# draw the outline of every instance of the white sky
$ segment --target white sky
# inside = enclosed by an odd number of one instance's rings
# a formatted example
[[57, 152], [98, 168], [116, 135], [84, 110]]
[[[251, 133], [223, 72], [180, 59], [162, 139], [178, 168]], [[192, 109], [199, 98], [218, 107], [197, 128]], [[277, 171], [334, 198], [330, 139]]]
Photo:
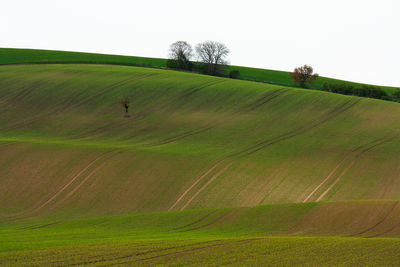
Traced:
[[107, 0], [0, 0], [0, 47], [32, 48], [105, 53], [151, 57], [167, 57], [169, 44], [177, 40], [185, 40], [193, 45], [206, 40], [215, 40], [225, 43], [232, 52], [229, 57], [231, 64], [237, 65], [289, 71], [300, 65], [309, 64], [321, 75], [341, 79], [383, 85], [400, 86], [400, 0], [277, 0], [273, 1], [263, 0], [201, 0], [197, 1], [183, 0]]

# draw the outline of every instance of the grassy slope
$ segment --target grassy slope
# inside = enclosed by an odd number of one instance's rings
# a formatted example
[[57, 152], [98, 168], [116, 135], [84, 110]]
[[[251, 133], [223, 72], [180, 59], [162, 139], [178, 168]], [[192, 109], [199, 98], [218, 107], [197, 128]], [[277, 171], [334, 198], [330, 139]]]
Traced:
[[279, 262], [311, 264], [365, 264], [398, 265], [400, 261], [398, 253], [400, 242], [399, 238], [359, 238], [363, 237], [398, 237], [400, 233], [400, 202], [386, 201], [373, 201], [371, 202], [344, 202], [289, 204], [277, 204], [250, 208], [198, 210], [113, 216], [78, 219], [71, 219], [61, 216], [50, 216], [3, 223], [1, 230], [0, 261], [4, 264], [48, 264], [56, 262], [60, 264], [98, 264], [131, 263], [144, 260], [149, 263], [179, 264], [192, 262], [197, 264], [256, 264], [275, 263]]
[[[399, 106], [394, 103], [328, 94], [321, 92], [287, 89], [275, 86], [170, 71], [129, 67], [69, 65], [33, 65], [0, 67], [1, 108], [0, 123], [0, 140], [4, 144], [0, 158], [1, 190], [7, 192], [0, 197], [1, 213], [21, 212], [46, 204], [40, 210], [51, 209], [53, 205], [70, 212], [82, 210], [93, 214], [106, 213], [162, 211], [173, 209], [255, 206], [269, 203], [325, 200], [398, 199], [399, 130]], [[122, 118], [123, 109], [117, 105], [118, 98], [127, 95], [132, 97], [132, 118]], [[43, 184], [48, 192], [42, 193]]]
[[[303, 237], [271, 238], [253, 242], [242, 241], [246, 246], [224, 246], [233, 241], [266, 235], [335, 236], [399, 236], [398, 202], [382, 201], [264, 205], [271, 203], [331, 200], [397, 199], [400, 185], [398, 178], [400, 107], [394, 103], [331, 94], [171, 71], [115, 66], [71, 65], [36, 65], [32, 66], [0, 66], [0, 185], [1, 251], [0, 262], [5, 263], [16, 260], [39, 261], [66, 260], [58, 257], [58, 246], [68, 246], [62, 250], [73, 262], [92, 261], [77, 253], [85, 243], [96, 242], [88, 257], [110, 257], [105, 264], [121, 261], [127, 255], [136, 260], [137, 254], [146, 253], [155, 262], [178, 263], [196, 255], [197, 263], [229, 263], [233, 254], [244, 263], [253, 264], [247, 257], [253, 253], [262, 262], [273, 262], [282, 258], [311, 264], [326, 263], [351, 264], [352, 260], [380, 264], [397, 263], [396, 252], [400, 245], [397, 239], [376, 239]], [[122, 96], [132, 97], [131, 118], [122, 118], [123, 109], [116, 102]], [[191, 250], [198, 242], [218, 242], [220, 238], [228, 241], [214, 250], [202, 247]], [[121, 214], [170, 210], [182, 211], [129, 215]], [[162, 256], [166, 252], [179, 252], [179, 257]], [[261, 256], [266, 249], [278, 254]], [[232, 207], [212, 213], [214, 208]], [[311, 252], [319, 256], [311, 259], [307, 257]], [[251, 208], [234, 209], [238, 206], [255, 206]], [[217, 256], [205, 258], [203, 252]], [[153, 238], [163, 239], [155, 244]], [[49, 248], [41, 252], [37, 248]]]
[[[100, 54], [61, 51], [26, 49], [25, 49], [0, 48], [0, 64], [42, 63], [47, 63], [51, 62], [56, 63], [90, 63], [109, 64], [122, 65], [139, 66], [157, 68], [166, 68], [166, 59], [138, 57]], [[240, 70], [240, 79], [262, 82], [286, 86], [293, 86], [292, 80], [288, 72], [264, 69], [235, 66], [228, 66], [226, 73], [228, 73], [232, 70]], [[311, 86], [313, 89], [322, 89], [322, 86], [325, 81], [329, 83], [344, 83], [354, 85], [360, 85], [360, 83], [345, 81], [320, 76]], [[381, 86], [387, 93], [391, 93], [397, 88], [386, 86]]]

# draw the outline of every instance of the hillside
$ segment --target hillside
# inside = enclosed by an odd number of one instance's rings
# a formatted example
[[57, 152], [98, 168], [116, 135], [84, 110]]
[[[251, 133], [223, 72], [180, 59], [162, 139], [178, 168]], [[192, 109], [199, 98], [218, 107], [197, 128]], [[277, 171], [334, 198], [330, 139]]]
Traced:
[[[64, 63], [78, 63], [101, 64], [123, 65], [156, 68], [166, 68], [167, 59], [159, 58], [151, 58], [131, 56], [110, 55], [104, 54], [46, 50], [26, 49], [0, 48], [0, 65], [9, 64]], [[292, 87], [293, 83], [288, 71], [283, 71], [228, 65], [225, 74], [227, 77], [231, 70], [240, 70], [240, 75], [239, 79], [267, 83]], [[346, 81], [320, 76], [311, 86], [311, 88], [321, 90], [325, 81], [331, 84], [346, 84], [356, 86], [363, 84]], [[379, 86], [389, 94], [393, 92], [398, 88], [386, 86]]]
[[[49, 199], [78, 174], [70, 188], [76, 187], [89, 176], [76, 193], [69, 196], [60, 207], [69, 210], [82, 206], [89, 212], [133, 212], [160, 211], [174, 209], [252, 206], [271, 203], [331, 200], [398, 199], [398, 181], [400, 106], [394, 103], [336, 95], [316, 91], [296, 90], [281, 87], [171, 71], [130, 67], [75, 65], [37, 65], [33, 66], [5, 66], [0, 68], [1, 97], [0, 138], [3, 144], [0, 168], [3, 178], [2, 191], [6, 192], [0, 198], [2, 212], [20, 212]], [[123, 118], [123, 109], [116, 103], [124, 95], [132, 98], [132, 118]], [[42, 193], [43, 184], [48, 192]], [[27, 169], [20, 169], [21, 162]], [[65, 189], [60, 196], [69, 191]]]
[[[390, 102], [232, 79], [152, 68], [72, 63], [71, 64], [0, 65], [0, 263], [51, 265], [58, 263], [103, 265], [143, 261], [176, 264], [188, 261], [193, 253], [206, 264], [210, 260], [201, 253], [212, 248], [213, 263], [226, 264], [231, 261], [225, 250], [236, 250], [242, 263], [251, 264], [251, 252], [265, 260], [256, 264], [279, 262], [279, 256], [286, 255], [288, 265], [302, 260], [307, 264], [367, 262], [372, 256], [377, 264], [400, 263], [398, 254], [400, 231], [399, 197], [400, 185], [400, 105]], [[124, 117], [124, 109], [117, 101], [123, 97], [131, 97], [130, 118]], [[268, 248], [287, 252], [263, 257]], [[306, 256], [315, 252], [320, 256], [312, 259]]]

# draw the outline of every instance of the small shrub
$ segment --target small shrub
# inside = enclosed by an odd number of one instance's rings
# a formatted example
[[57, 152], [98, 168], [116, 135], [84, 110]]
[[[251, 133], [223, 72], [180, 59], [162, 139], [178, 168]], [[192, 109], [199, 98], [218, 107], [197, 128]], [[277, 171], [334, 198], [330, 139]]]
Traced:
[[231, 72], [230, 70], [229, 77], [235, 79], [236, 79], [240, 76], [240, 72], [237, 70], [232, 70]]

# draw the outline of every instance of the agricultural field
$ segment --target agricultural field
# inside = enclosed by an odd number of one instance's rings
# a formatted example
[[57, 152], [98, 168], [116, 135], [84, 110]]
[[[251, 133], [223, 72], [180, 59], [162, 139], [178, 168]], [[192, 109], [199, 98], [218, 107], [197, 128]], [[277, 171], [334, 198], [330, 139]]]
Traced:
[[[154, 58], [130, 56], [111, 55], [90, 53], [62, 51], [44, 50], [26, 49], [0, 48], [0, 65], [15, 64], [37, 64], [60, 63], [71, 63], [102, 64], [136, 66], [152, 68], [159, 68], [163, 69], [167, 68], [167, 59], [161, 58]], [[239, 79], [259, 82], [278, 85], [293, 87], [294, 85], [288, 71], [282, 71], [256, 68], [228, 65], [223, 75], [228, 76], [230, 71], [237, 69], [240, 73]], [[360, 83], [346, 81], [320, 76], [314, 83], [309, 86], [313, 89], [322, 90], [324, 82], [331, 84], [345, 84], [355, 86], [363, 85]], [[390, 94], [399, 88], [387, 86], [380, 86], [386, 93]]]
[[[303, 264], [316, 265], [399, 265], [400, 233], [400, 104], [392, 102], [299, 89], [282, 85], [230, 79], [161, 69], [164, 60], [113, 56], [47, 51], [28, 51], [31, 57], [13, 57], [10, 50], [0, 49], [0, 53], [7, 53], [9, 58], [0, 57], [3, 64], [17, 64], [0, 66], [0, 265], [182, 265], [264, 265], [268, 264], [281, 265]], [[131, 99], [128, 118], [118, 101], [125, 96]], [[23, 63], [38, 63], [43, 57], [47, 61], [67, 64], [18, 64]], [[145, 60], [152, 68], [119, 65], [141, 65]]]

